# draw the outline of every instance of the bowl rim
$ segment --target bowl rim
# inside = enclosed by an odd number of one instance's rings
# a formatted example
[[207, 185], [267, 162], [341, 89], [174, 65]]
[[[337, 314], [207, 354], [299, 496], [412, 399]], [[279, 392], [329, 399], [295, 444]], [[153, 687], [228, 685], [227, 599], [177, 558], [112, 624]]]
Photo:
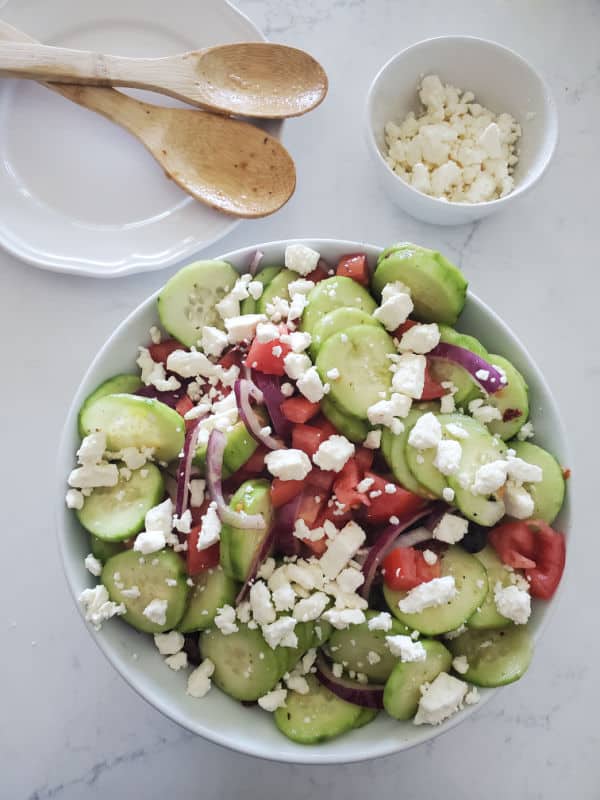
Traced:
[[[365, 107], [365, 113], [367, 132], [367, 141], [379, 164], [404, 187], [426, 202], [430, 201], [433, 208], [450, 208], [493, 210], [528, 191], [539, 181], [546, 171], [555, 153], [558, 143], [559, 135], [558, 114], [555, 100], [548, 84], [542, 75], [526, 58], [507, 46], [493, 40], [471, 35], [442, 35], [424, 39], [410, 45], [390, 57], [377, 72], [368, 89]], [[527, 174], [524, 180], [514, 187], [512, 191], [502, 197], [493, 200], [474, 203], [469, 203], [462, 201], [448, 201], [422, 193], [393, 171], [385, 161], [376, 141], [372, 118], [372, 107], [375, 91], [382, 76], [393, 64], [414, 50], [425, 47], [437, 42], [450, 40], [461, 42], [478, 42], [502, 52], [517, 61], [536, 77], [542, 88], [549, 119], [546, 129], [552, 139], [544, 160], [535, 172]]]
[[[74, 393], [61, 434], [57, 454], [57, 489], [54, 516], [62, 568], [82, 623], [109, 663], [139, 696], [169, 719], [191, 732], [232, 751], [274, 762], [315, 765], [358, 763], [399, 753], [429, 741], [457, 726], [486, 704], [502, 687], [484, 690], [478, 703], [464, 707], [460, 714], [455, 714], [439, 726], [425, 726], [408, 742], [393, 738], [380, 737], [379, 746], [368, 752], [345, 756], [313, 746], [309, 747], [293, 743], [294, 754], [273, 752], [258, 740], [245, 740], [242, 744], [235, 739], [235, 734], [222, 734], [203, 724], [200, 716], [192, 722], [171, 705], [166, 692], [146, 690], [138, 685], [135, 674], [137, 662], [126, 662], [107, 639], [87, 622], [78, 599], [80, 590], [76, 576], [70, 569], [67, 557], [69, 547], [68, 536], [62, 522], [65, 512], [65, 474], [61, 471], [66, 454], [72, 461], [73, 453], [71, 442], [79, 411], [82, 388], [102, 363], [114, 342], [130, 325], [137, 316], [146, 312], [154, 305], [162, 287], [160, 287], [136, 306], [110, 334], [91, 362]], [[473, 303], [503, 331], [521, 351], [542, 389], [545, 403], [558, 421], [557, 435], [568, 463], [572, 463], [564, 422], [553, 394], [544, 376], [519, 338], [501, 318], [483, 301], [468, 289], [467, 300]], [[249, 256], [257, 250], [278, 248], [283, 251], [288, 244], [302, 244], [317, 249], [324, 246], [333, 246], [343, 252], [354, 252], [365, 249], [378, 256], [385, 248], [367, 242], [330, 238], [300, 238], [276, 240], [242, 247], [215, 258], [231, 261], [242, 258], [247, 265]], [[563, 575], [559, 587], [532, 634], [536, 645], [557, 606], [566, 582]], [[572, 513], [567, 505], [566, 529], [572, 529]], [[246, 271], [245, 267], [239, 270], [242, 275]]]

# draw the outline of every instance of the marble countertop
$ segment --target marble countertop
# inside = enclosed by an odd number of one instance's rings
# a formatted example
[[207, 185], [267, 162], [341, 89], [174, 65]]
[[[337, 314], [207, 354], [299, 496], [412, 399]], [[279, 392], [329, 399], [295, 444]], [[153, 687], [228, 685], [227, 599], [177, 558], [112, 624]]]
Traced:
[[[331, 236], [382, 243], [404, 238], [439, 248], [463, 267], [475, 292], [490, 303], [527, 343], [555, 391], [570, 432], [573, 450], [576, 521], [569, 562], [568, 584], [526, 678], [498, 695], [457, 729], [424, 746], [394, 757], [355, 766], [310, 768], [253, 761], [192, 736], [154, 711], [126, 685], [100, 654], [78, 617], [61, 571], [52, 522], [55, 450], [68, 402], [91, 358], [120, 319], [167, 278], [166, 271], [103, 282], [41, 272], [0, 253], [0, 314], [3, 336], [4, 399], [2, 403], [3, 503], [2, 653], [3, 725], [0, 798], [87, 800], [110, 797], [288, 798], [401, 797], [405, 800], [443, 796], [468, 800], [600, 798], [599, 713], [600, 694], [593, 661], [600, 658], [600, 642], [592, 614], [598, 607], [596, 489], [598, 436], [593, 418], [600, 390], [600, 352], [593, 337], [600, 285], [597, 269], [600, 100], [599, 7], [597, 0], [507, 0], [484, 3], [437, 0], [403, 3], [392, 0], [239, 0], [239, 5], [275, 40], [308, 48], [328, 69], [331, 89], [328, 99], [315, 113], [288, 126], [286, 144], [298, 162], [298, 190], [288, 206], [271, 219], [244, 224], [227, 240], [209, 249], [211, 255], [254, 242], [288, 237]], [[362, 106], [371, 76], [394, 52], [419, 39], [445, 33], [467, 33], [495, 39], [525, 55], [547, 76], [559, 106], [561, 139], [552, 167], [537, 189], [502, 214], [468, 227], [445, 229], [419, 224], [389, 205], [370, 169], [363, 140]]]

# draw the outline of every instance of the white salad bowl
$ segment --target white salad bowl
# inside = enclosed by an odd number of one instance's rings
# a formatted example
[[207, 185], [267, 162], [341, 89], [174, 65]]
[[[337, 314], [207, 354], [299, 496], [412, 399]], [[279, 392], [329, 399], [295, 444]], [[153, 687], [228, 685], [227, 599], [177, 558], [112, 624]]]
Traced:
[[[186, 671], [174, 672], [166, 667], [150, 636], [136, 631], [116, 617], [105, 623], [99, 631], [89, 630], [108, 660], [140, 695], [161, 712], [187, 729], [217, 743], [249, 755], [290, 763], [325, 764], [356, 762], [395, 753], [429, 740], [457, 725], [489, 699], [496, 690], [481, 690], [480, 704], [467, 707], [438, 727], [416, 726], [411, 722], [398, 722], [382, 712], [373, 723], [324, 744], [305, 746], [293, 743], [279, 732], [269, 714], [256, 707], [245, 707], [213, 687], [206, 697], [199, 700], [186, 695]], [[67, 579], [76, 602], [81, 592], [96, 583], [82, 562], [90, 550], [88, 536], [80, 526], [74, 513], [65, 507], [66, 476], [72, 468], [79, 443], [77, 428], [78, 411], [86, 396], [100, 383], [116, 373], [135, 370], [136, 347], [148, 341], [150, 327], [158, 323], [155, 293], [129, 315], [114, 332], [98, 353], [80, 384], [69, 410], [59, 449], [56, 515], [59, 543]], [[561, 463], [569, 463], [566, 436], [553, 395], [527, 350], [504, 322], [481, 300], [469, 293], [458, 327], [482, 340], [484, 345], [509, 358], [526, 377], [530, 391], [530, 403], [537, 441], [556, 455]], [[361, 251], [366, 253], [373, 267], [382, 248], [360, 242], [328, 239], [302, 241], [333, 263], [344, 253]], [[265, 253], [265, 263], [282, 263], [286, 240], [241, 249], [222, 256], [241, 272], [245, 271], [253, 252], [258, 248]], [[537, 641], [549, 613], [556, 603], [556, 595], [551, 603], [536, 602], [530, 624]], [[569, 531], [570, 515], [568, 499], [557, 521], [558, 529]]]
[[[379, 71], [369, 89], [366, 106], [366, 125], [367, 145], [379, 178], [390, 199], [411, 216], [429, 223], [444, 225], [466, 224], [487, 216], [505, 207], [527, 191], [539, 180], [550, 162], [558, 140], [558, 120], [555, 104], [547, 84], [529, 62], [510, 49], [491, 41], [469, 36], [442, 36], [418, 42], [392, 57]], [[417, 113], [421, 108], [417, 90], [421, 77], [436, 73], [443, 83], [474, 92], [476, 101], [497, 114], [509, 112], [522, 127], [522, 136], [518, 143], [519, 160], [514, 173], [515, 186], [512, 192], [496, 200], [478, 203], [450, 202], [421, 193], [393, 172], [385, 160], [384, 126], [388, 121], [401, 122], [410, 111]]]

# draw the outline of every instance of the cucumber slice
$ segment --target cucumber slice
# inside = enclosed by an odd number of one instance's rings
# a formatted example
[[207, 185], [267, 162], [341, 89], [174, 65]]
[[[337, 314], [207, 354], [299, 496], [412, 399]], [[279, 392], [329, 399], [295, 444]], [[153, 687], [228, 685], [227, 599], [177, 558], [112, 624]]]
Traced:
[[212, 625], [218, 609], [226, 605], [234, 605], [238, 589], [237, 583], [227, 576], [220, 567], [204, 571], [194, 579], [194, 585], [190, 591], [188, 603], [186, 610], [178, 625], [178, 630], [184, 633], [188, 633], [207, 629]]
[[[342, 630], [335, 630], [323, 650], [332, 661], [347, 664], [348, 669], [364, 673], [372, 683], [384, 683], [397, 663], [397, 659], [389, 650], [385, 637], [389, 635], [408, 634], [412, 631], [400, 622], [393, 619], [391, 631], [369, 630], [367, 622]], [[368, 657], [369, 653], [375, 653], [379, 659], [377, 663], [371, 664]], [[378, 614], [374, 611], [366, 611], [365, 616], [369, 619]]]
[[468, 628], [477, 629], [489, 629], [502, 628], [510, 625], [511, 621], [499, 613], [496, 607], [494, 596], [494, 589], [498, 581], [504, 587], [511, 585], [511, 575], [494, 550], [489, 545], [482, 550], [472, 555], [483, 564], [487, 572], [488, 592], [484, 600], [479, 607], [467, 621]]
[[354, 730], [365, 726], [371, 722], [376, 718], [378, 714], [378, 710], [369, 708], [363, 708], [356, 721], [354, 725]]
[[502, 458], [506, 450], [506, 446], [497, 437], [493, 437], [485, 427], [470, 417], [465, 415], [461, 417], [460, 423], [467, 431], [469, 435], [466, 439], [460, 440], [462, 451], [461, 461], [458, 473], [448, 476], [448, 484], [455, 492], [454, 503], [468, 519], [481, 525], [488, 527], [494, 526], [504, 514], [504, 506], [502, 502], [479, 495], [475, 495], [470, 491], [477, 469], [482, 465]]
[[[268, 266], [263, 268], [260, 272], [256, 274], [253, 280], [261, 283], [265, 288], [282, 269], [280, 266]], [[252, 297], [248, 297], [241, 302], [240, 309], [242, 315], [258, 313], [258, 303]]]
[[[175, 628], [183, 614], [186, 604], [188, 592], [184, 562], [180, 556], [171, 550], [163, 550], [144, 557], [140, 564], [140, 554], [133, 550], [126, 550], [110, 558], [103, 567], [101, 579], [107, 590], [112, 601], [125, 604], [127, 611], [121, 618], [138, 630], [149, 633], [158, 633]], [[154, 600], [167, 601], [165, 624], [161, 625], [151, 621], [142, 611]], [[140, 593], [136, 598], [129, 597], [122, 592], [137, 585]], [[170, 585], [166, 582], [175, 581], [175, 585]]]
[[[229, 477], [248, 461], [258, 447], [258, 443], [251, 435], [242, 421], [239, 421], [226, 432], [226, 442], [223, 457], [223, 478]], [[207, 442], [197, 448], [193, 461], [194, 465], [198, 467], [203, 475], [205, 474]]]
[[322, 317], [315, 325], [312, 332], [312, 342], [309, 350], [312, 358], [315, 359], [322, 343], [328, 338], [334, 334], [359, 325], [366, 325], [370, 326], [381, 327], [377, 320], [360, 309], [351, 307], [350, 308], [342, 307], [329, 312]]
[[167, 281], [157, 300], [158, 312], [162, 325], [172, 336], [188, 347], [197, 346], [202, 336], [202, 327], [211, 326], [224, 330], [223, 320], [215, 308], [216, 304], [233, 288], [239, 275], [229, 263], [216, 260], [194, 262], [181, 269]]
[[[437, 382], [450, 381], [455, 385], [458, 390], [454, 396], [455, 404], [460, 407], [466, 407], [471, 400], [484, 396], [481, 388], [466, 369], [455, 363], [438, 359], [430, 359], [428, 363], [431, 375]], [[440, 324], [440, 341], [461, 347], [475, 353], [488, 361], [489, 355], [483, 346], [476, 338], [469, 335], [460, 333], [450, 326]]]
[[533, 653], [533, 641], [527, 628], [523, 626], [513, 626], [498, 631], [469, 630], [447, 644], [454, 656], [465, 656], [469, 664], [469, 670], [463, 675], [463, 679], [482, 687], [496, 687], [511, 683], [519, 679], [526, 671], [531, 661]]
[[103, 540], [91, 534], [91, 551], [94, 556], [99, 559], [102, 563], [106, 562], [109, 558], [123, 550], [125, 546], [120, 542], [113, 541], [109, 542]]
[[488, 590], [487, 575], [482, 563], [458, 546], [451, 546], [440, 556], [441, 568], [441, 576], [454, 576], [457, 592], [456, 596], [445, 605], [427, 608], [417, 613], [403, 613], [397, 605], [406, 596], [407, 592], [391, 590], [384, 582], [383, 594], [390, 610], [394, 616], [410, 628], [427, 635], [436, 635], [454, 630], [464, 624], [485, 599]]
[[420, 640], [426, 652], [426, 660], [419, 662], [400, 662], [396, 660], [396, 664], [384, 687], [383, 701], [384, 707], [388, 714], [397, 720], [407, 720], [414, 716], [417, 710], [421, 695], [420, 688], [424, 683], [431, 683], [440, 673], [451, 669], [452, 655], [444, 645], [435, 640]]
[[549, 524], [553, 523], [563, 505], [566, 488], [566, 484], [561, 466], [549, 452], [538, 446], [528, 442], [513, 441], [508, 445], [516, 451], [516, 455], [531, 464], [539, 466], [543, 472], [542, 482], [525, 484], [525, 487], [534, 500], [534, 507], [533, 518], [543, 520]]
[[144, 468], [133, 471], [129, 480], [120, 477], [115, 487], [96, 488], [90, 496], [85, 498], [83, 508], [76, 512], [81, 525], [97, 538], [106, 542], [123, 541], [143, 530], [146, 513], [160, 502], [164, 494], [164, 483], [160, 470], [153, 464], [148, 463]]
[[282, 268], [267, 284], [261, 296], [257, 302], [257, 313], [267, 314], [267, 305], [273, 302], [274, 298], [278, 297], [286, 300], [290, 299], [288, 287], [291, 282], [299, 278], [298, 273], [288, 269]]
[[240, 701], [254, 701], [272, 690], [287, 670], [287, 661], [286, 648], [271, 649], [265, 641], [259, 629], [250, 630], [245, 624], [238, 622], [238, 631], [227, 636], [216, 629], [209, 629], [201, 634], [199, 642], [203, 658], [210, 658], [216, 667], [212, 679], [217, 686], [228, 695]]
[[435, 322], [454, 325], [464, 306], [468, 284], [462, 272], [438, 252], [408, 243], [402, 243], [386, 250], [380, 255], [372, 281], [372, 288], [377, 296], [381, 296], [383, 288], [387, 283], [399, 281], [411, 288], [411, 295], [414, 305], [413, 317], [425, 322]]
[[181, 416], [167, 405], [155, 399], [126, 394], [105, 395], [81, 412], [80, 420], [85, 435], [95, 431], [102, 431], [106, 434], [107, 450], [117, 451], [130, 446], [138, 448], [149, 447], [154, 449], [154, 455], [157, 460], [169, 462], [178, 456], [183, 446], [185, 434], [184, 424]]
[[127, 374], [118, 374], [105, 381], [96, 388], [85, 400], [79, 412], [78, 419], [78, 425], [79, 433], [82, 438], [85, 436], [85, 430], [82, 422], [82, 418], [86, 413], [88, 408], [98, 400], [103, 397], [112, 394], [133, 394], [143, 386], [142, 382], [137, 375]]
[[522, 374], [506, 359], [501, 356], [490, 354], [488, 358], [491, 363], [500, 367], [506, 374], [508, 383], [505, 388], [488, 397], [486, 402], [499, 410], [503, 417], [507, 417], [507, 421], [494, 420], [487, 426], [491, 433], [499, 436], [505, 441], [515, 436], [520, 429], [526, 422], [529, 415], [528, 387]]
[[428, 411], [439, 412], [439, 404], [429, 403], [415, 405], [414, 403], [404, 421], [404, 429], [402, 433], [395, 435], [387, 428], [383, 428], [381, 448], [383, 455], [395, 478], [405, 489], [424, 497], [431, 498], [430, 492], [416, 480], [408, 465], [406, 456], [408, 436], [418, 418]]
[[342, 276], [335, 276], [321, 281], [309, 292], [307, 297], [308, 303], [303, 313], [301, 323], [302, 329], [312, 334], [317, 323], [328, 313], [342, 307], [360, 309], [370, 316], [377, 306], [370, 294], [366, 289], [350, 278]]
[[309, 692], [303, 695], [290, 691], [287, 696], [286, 705], [276, 710], [273, 716], [278, 729], [288, 738], [300, 744], [314, 744], [327, 741], [354, 728], [362, 712], [362, 708], [340, 698], [318, 682], [313, 676], [307, 676]]
[[392, 375], [387, 355], [397, 353], [392, 338], [380, 327], [356, 326], [328, 338], [321, 347], [315, 364], [323, 382], [327, 381], [326, 373], [331, 369], [337, 368], [340, 374], [338, 379], [331, 382], [330, 399], [336, 403], [339, 409], [363, 420], [367, 419], [367, 409], [382, 398], [381, 391], [387, 395], [391, 387]]
[[364, 420], [349, 414], [340, 409], [330, 397], [326, 395], [321, 401], [321, 411], [326, 418], [333, 424], [337, 431], [353, 442], [358, 444], [362, 444], [367, 436], [371, 428], [368, 422]]
[[270, 497], [270, 483], [266, 480], [261, 479], [245, 481], [230, 499], [230, 508], [237, 510], [242, 510], [250, 514], [262, 514], [267, 526], [261, 530], [250, 530], [233, 527], [229, 525], [223, 525], [220, 536], [220, 555], [221, 565], [228, 576], [233, 579], [244, 582], [247, 578], [255, 556], [268, 534], [273, 512]]

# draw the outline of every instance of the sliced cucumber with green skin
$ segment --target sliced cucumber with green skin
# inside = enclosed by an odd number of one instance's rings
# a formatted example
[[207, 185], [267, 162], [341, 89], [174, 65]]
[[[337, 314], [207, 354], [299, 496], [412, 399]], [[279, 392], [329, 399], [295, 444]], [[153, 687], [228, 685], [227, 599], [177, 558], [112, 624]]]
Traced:
[[82, 422], [82, 418], [86, 413], [88, 408], [101, 398], [108, 395], [115, 394], [133, 394], [143, 386], [141, 379], [137, 375], [127, 374], [119, 374], [108, 379], [98, 386], [85, 400], [79, 412], [78, 419], [78, 423], [79, 433], [81, 437], [85, 436], [85, 428]]
[[[348, 669], [365, 674], [372, 683], [384, 683], [397, 663], [397, 657], [393, 656], [387, 645], [386, 635], [411, 634], [411, 629], [394, 619], [392, 623], [392, 628], [388, 631], [377, 630], [369, 631], [367, 622], [352, 626], [347, 629], [334, 631], [323, 649], [329, 658], [334, 662], [347, 664]], [[378, 663], [371, 664], [368, 657], [370, 653], [374, 653], [379, 659]], [[368, 611], [364, 613], [368, 620], [379, 613], [374, 611]]]
[[426, 660], [419, 662], [400, 662], [396, 660], [396, 664], [384, 687], [383, 701], [384, 707], [388, 714], [397, 720], [406, 720], [412, 718], [416, 713], [421, 696], [420, 687], [425, 683], [430, 683], [442, 672], [448, 671], [451, 667], [452, 655], [444, 645], [434, 640], [420, 640], [426, 652]]
[[121, 475], [116, 486], [95, 489], [90, 496], [85, 498], [82, 509], [76, 512], [81, 525], [97, 538], [109, 542], [126, 540], [143, 530], [146, 513], [160, 502], [164, 494], [164, 483], [160, 470], [153, 464], [149, 463], [140, 469], [133, 471], [129, 480], [125, 480]]
[[189, 594], [188, 604], [185, 612], [178, 625], [178, 630], [185, 633], [207, 629], [212, 625], [218, 609], [226, 605], [235, 605], [235, 600], [238, 590], [238, 584], [224, 573], [221, 567], [203, 571], [194, 580], [194, 584]]
[[[267, 266], [254, 276], [253, 281], [261, 283], [265, 288], [283, 268], [279, 266]], [[240, 309], [242, 315], [258, 313], [258, 303], [250, 296], [241, 302]]]
[[362, 444], [370, 431], [371, 427], [367, 421], [349, 414], [339, 408], [335, 402], [326, 395], [321, 401], [321, 411], [326, 418], [333, 424], [337, 431], [353, 442], [358, 444]]
[[90, 536], [91, 545], [91, 551], [93, 555], [103, 563], [107, 561], [111, 557], [124, 550], [124, 546], [122, 542], [109, 541], [105, 541], [93, 535]]
[[409, 287], [414, 305], [413, 317], [425, 322], [434, 322], [454, 325], [464, 306], [468, 283], [460, 270], [438, 252], [408, 243], [402, 243], [386, 250], [379, 257], [377, 267], [372, 279], [372, 287], [376, 295], [380, 297], [384, 286], [388, 283], [399, 281]]
[[310, 354], [314, 361], [323, 342], [328, 338], [334, 334], [359, 325], [366, 325], [370, 326], [381, 327], [377, 320], [361, 309], [352, 307], [342, 307], [329, 312], [322, 317], [315, 325], [312, 331], [312, 342], [309, 349]]
[[[223, 456], [223, 478], [229, 477], [248, 461], [258, 447], [258, 443], [250, 434], [242, 421], [238, 421], [231, 429], [226, 432], [226, 443]], [[200, 469], [201, 473], [205, 475], [207, 444], [205, 443], [196, 449], [193, 461], [194, 465]]]
[[491, 629], [502, 628], [510, 625], [511, 621], [499, 613], [496, 607], [494, 593], [497, 581], [504, 587], [511, 586], [511, 574], [490, 545], [473, 555], [483, 564], [487, 572], [488, 592], [484, 600], [467, 622], [468, 628], [479, 629]]
[[194, 262], [181, 269], [167, 281], [157, 300], [158, 312], [162, 324], [169, 334], [188, 347], [197, 346], [202, 336], [202, 328], [209, 325], [224, 330], [224, 323], [215, 306], [221, 300], [232, 290], [239, 276], [235, 269], [227, 262], [215, 260]]
[[237, 511], [244, 511], [248, 514], [261, 514], [265, 520], [266, 528], [259, 530], [251, 530], [239, 528], [224, 524], [221, 529], [220, 540], [220, 553], [221, 565], [230, 578], [243, 582], [247, 579], [254, 557], [268, 535], [273, 513], [270, 497], [270, 484], [268, 480], [259, 479], [244, 482], [230, 499], [230, 507]]
[[481, 562], [458, 546], [451, 546], [440, 557], [441, 577], [450, 576], [454, 577], [457, 595], [445, 605], [426, 608], [417, 613], [403, 613], [397, 605], [408, 593], [404, 591], [394, 591], [384, 583], [384, 596], [390, 610], [396, 618], [413, 630], [417, 630], [426, 635], [436, 635], [457, 629], [467, 621], [484, 600], [488, 591], [487, 574]]
[[[454, 395], [454, 400], [457, 406], [466, 407], [471, 400], [484, 396], [481, 388], [468, 371], [458, 364], [440, 359], [431, 358], [428, 362], [430, 373], [433, 379], [440, 383], [450, 380], [458, 390]], [[440, 341], [449, 344], [461, 347], [474, 353], [489, 361], [488, 353], [483, 346], [476, 338], [469, 335], [460, 333], [450, 326], [440, 324]]]
[[456, 474], [448, 476], [448, 484], [455, 492], [454, 503], [468, 519], [486, 527], [490, 527], [497, 523], [504, 513], [504, 506], [502, 502], [472, 493], [471, 488], [478, 468], [484, 464], [503, 458], [507, 447], [497, 437], [493, 437], [485, 427], [470, 417], [463, 415], [459, 424], [469, 433], [467, 438], [460, 440], [462, 454], [459, 470]]
[[354, 728], [362, 713], [362, 708], [340, 698], [310, 675], [306, 677], [309, 684], [309, 692], [303, 695], [292, 691], [288, 692], [285, 706], [277, 709], [273, 716], [278, 729], [288, 738], [300, 744], [314, 744], [330, 740]]
[[178, 457], [183, 446], [185, 435], [185, 428], [183, 419], [177, 412], [159, 400], [126, 394], [115, 394], [105, 396], [96, 401], [81, 413], [80, 420], [85, 435], [102, 430], [106, 435], [107, 451], [118, 451], [130, 446], [138, 448], [153, 448], [155, 459], [168, 462]]
[[381, 399], [381, 392], [387, 394], [391, 388], [392, 374], [389, 369], [391, 363], [386, 355], [397, 353], [392, 338], [381, 328], [362, 326], [356, 326], [328, 338], [321, 347], [315, 363], [322, 381], [327, 382], [327, 372], [336, 367], [339, 372], [339, 378], [330, 382], [330, 398], [342, 411], [366, 421], [368, 408]]
[[354, 725], [354, 730], [365, 726], [374, 720], [378, 715], [378, 709], [364, 708], [361, 711], [361, 712]]
[[[186, 606], [188, 591], [186, 580], [185, 564], [180, 556], [172, 550], [163, 550], [144, 557], [140, 564], [140, 553], [133, 550], [126, 550], [110, 558], [103, 567], [101, 579], [107, 590], [112, 601], [124, 604], [127, 610], [122, 619], [138, 630], [149, 633], [158, 633], [175, 628], [183, 615]], [[167, 601], [165, 621], [162, 625], [152, 621], [142, 612], [154, 600]], [[139, 587], [139, 597], [132, 598], [122, 593], [135, 586]]]
[[254, 701], [273, 689], [288, 668], [288, 656], [286, 652], [289, 648], [280, 647], [273, 650], [265, 641], [259, 628], [252, 630], [238, 621], [238, 631], [227, 635], [216, 629], [205, 630], [200, 636], [199, 643], [203, 658], [209, 658], [215, 667], [212, 679], [217, 686], [228, 695], [240, 701]]
[[335, 276], [321, 281], [309, 292], [307, 298], [308, 302], [301, 319], [301, 327], [312, 334], [318, 322], [327, 314], [339, 308], [355, 308], [363, 311], [368, 315], [372, 314], [377, 306], [374, 300], [366, 289], [350, 278], [343, 276]]
[[401, 484], [407, 490], [424, 497], [431, 498], [431, 493], [416, 480], [408, 465], [406, 456], [408, 435], [421, 415], [430, 411], [439, 412], [439, 404], [427, 403], [418, 405], [414, 404], [406, 418], [402, 420], [404, 424], [404, 430], [399, 434], [395, 435], [387, 428], [383, 428], [381, 449], [385, 459], [397, 482]]
[[505, 441], [515, 436], [528, 419], [529, 413], [528, 387], [522, 374], [506, 359], [501, 356], [491, 354], [487, 357], [492, 365], [497, 365], [506, 373], [507, 383], [506, 387], [488, 397], [486, 403], [498, 409], [504, 420], [494, 420], [487, 426], [491, 433], [499, 436]]
[[509, 684], [521, 678], [530, 665], [533, 653], [533, 640], [526, 626], [514, 626], [499, 630], [469, 630], [447, 643], [454, 656], [465, 656], [470, 668], [461, 678], [482, 687], [495, 687]]
[[289, 301], [290, 297], [288, 287], [291, 282], [300, 279], [298, 273], [288, 269], [283, 268], [268, 282], [261, 296], [258, 300], [256, 306], [258, 313], [267, 314], [267, 305], [273, 302], [276, 297], [278, 297]]
[[517, 456], [529, 463], [541, 467], [543, 474], [542, 482], [536, 483], [528, 483], [524, 486], [534, 499], [534, 509], [532, 517], [536, 519], [541, 519], [550, 524], [555, 520], [563, 505], [566, 488], [566, 484], [561, 466], [551, 454], [537, 445], [527, 442], [521, 442], [517, 440], [511, 442], [507, 445], [515, 450]]

